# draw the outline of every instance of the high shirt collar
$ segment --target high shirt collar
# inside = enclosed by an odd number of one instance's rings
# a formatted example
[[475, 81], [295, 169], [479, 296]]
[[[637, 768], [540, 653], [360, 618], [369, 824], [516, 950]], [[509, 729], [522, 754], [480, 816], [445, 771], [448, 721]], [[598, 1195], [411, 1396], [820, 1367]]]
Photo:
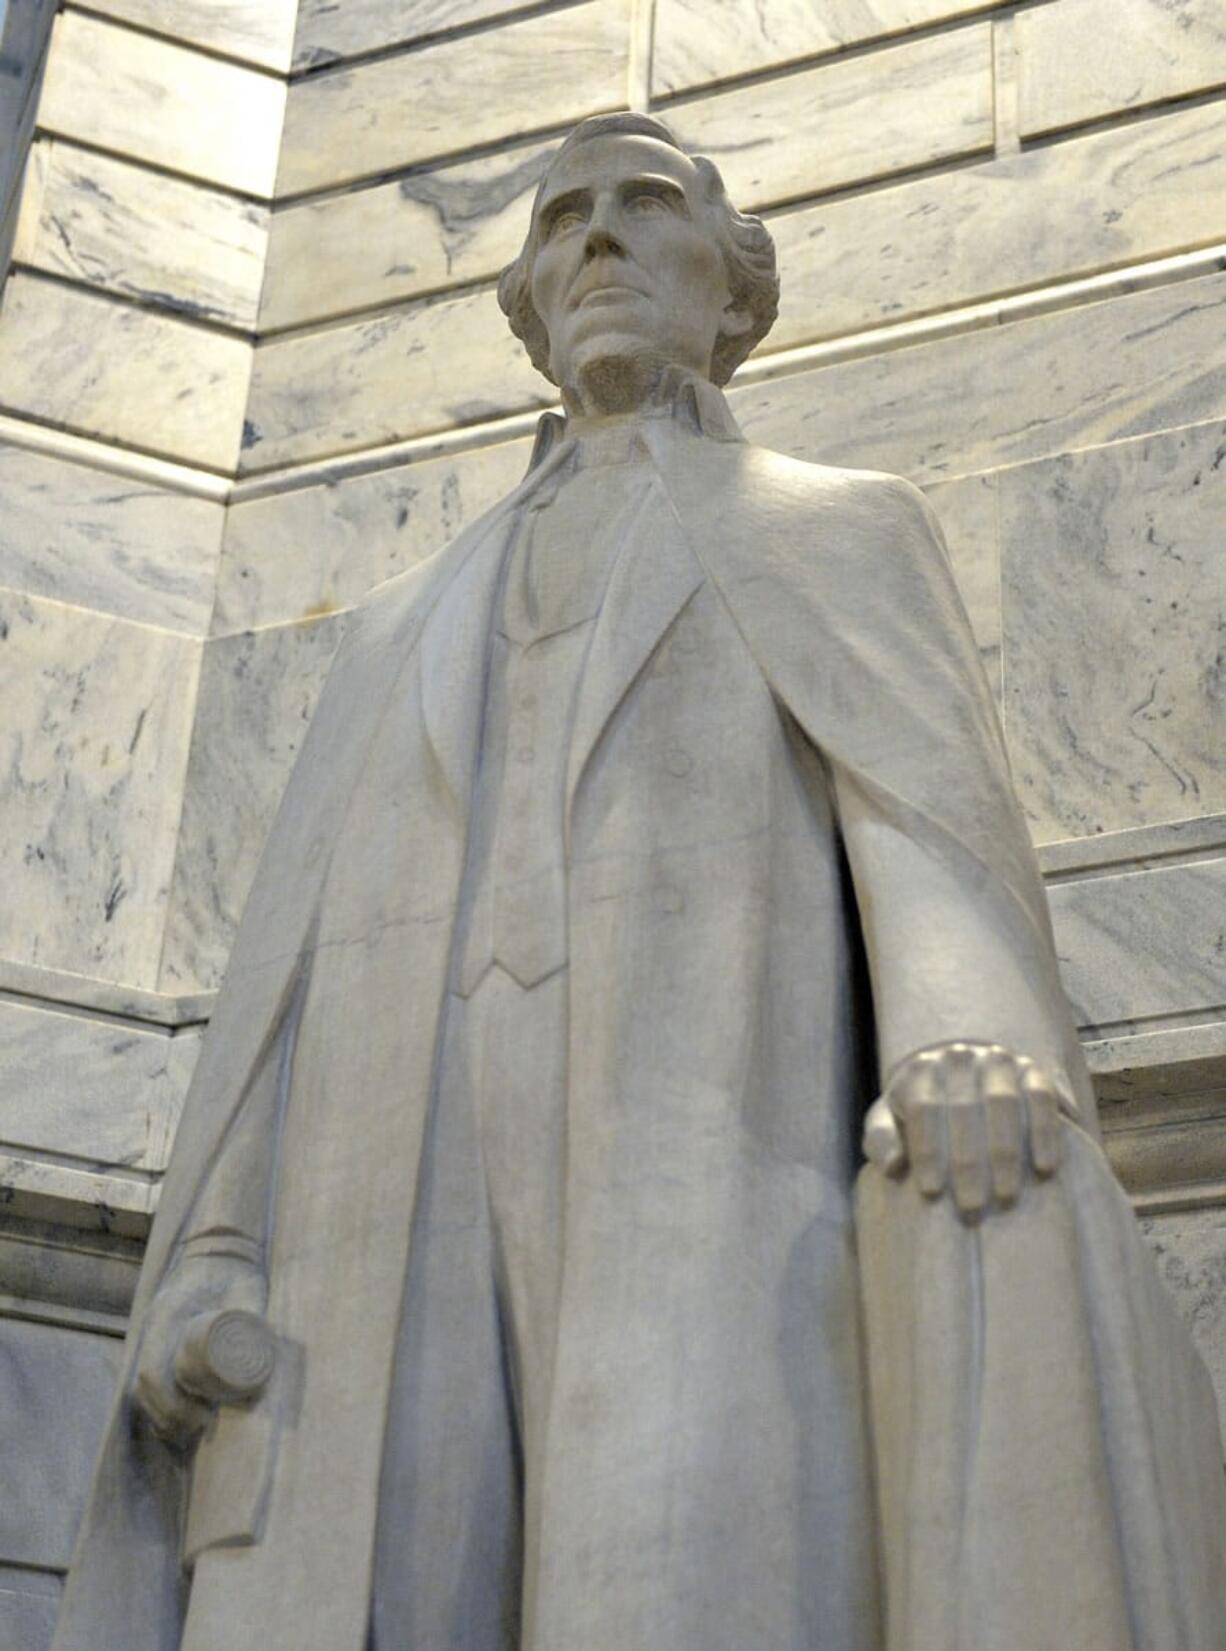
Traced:
[[570, 443], [580, 463], [591, 464], [626, 462], [642, 447], [652, 428], [665, 424], [692, 435], [720, 441], [742, 442], [744, 438], [721, 391], [711, 382], [681, 368], [669, 367], [662, 373], [649, 399], [631, 414], [584, 418], [547, 412], [539, 419], [529, 470], [533, 471], [551, 454], [561, 459], [561, 446]]

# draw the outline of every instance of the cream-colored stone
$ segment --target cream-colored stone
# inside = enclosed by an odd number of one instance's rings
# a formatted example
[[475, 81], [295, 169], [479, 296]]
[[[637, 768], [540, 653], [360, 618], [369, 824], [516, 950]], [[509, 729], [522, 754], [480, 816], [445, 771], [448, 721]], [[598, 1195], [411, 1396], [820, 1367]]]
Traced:
[[815, 57], [924, 26], [992, 9], [1002, 0], [820, 0], [758, 0], [753, 4], [707, 4], [705, 0], [657, 0], [652, 65], [652, 94], [660, 96], [805, 58]]
[[1020, 120], [1022, 136], [1030, 136], [1226, 85], [1226, 19], [1217, 0], [1062, 0], [1057, 4], [1022, 9], [1016, 21], [1020, 66]]
[[285, 74], [289, 69], [298, 0], [95, 0], [92, 9], [127, 22]]
[[16, 271], [6, 285], [0, 315], [0, 403], [5, 410], [214, 470], [232, 471], [238, 458], [252, 350], [246, 341], [111, 299]]
[[986, 673], [999, 707], [1003, 692], [1001, 644], [1001, 604], [999, 538], [997, 515], [997, 476], [989, 473], [930, 486], [926, 493], [941, 522], [959, 592], [966, 609]]
[[539, 5], [539, 0], [415, 0], [408, 6], [401, 0], [345, 0], [340, 6], [333, 0], [300, 0], [293, 58], [294, 69], [301, 70], [415, 40], [476, 23], [503, 24], [522, 11]]
[[151, 484], [128, 481], [95, 469], [0, 442], [0, 586], [121, 618], [201, 636], [207, 631], [214, 598], [224, 517], [221, 504], [174, 493]]
[[1052, 145], [774, 216], [770, 225], [787, 278], [782, 289], [780, 316], [765, 349], [824, 338], [1131, 263], [1214, 241], [1224, 234], [1219, 202], [1226, 190], [1226, 110], [1214, 103]]
[[276, 212], [271, 223], [267, 277], [261, 307], [262, 330], [294, 325], [411, 297], [453, 284], [491, 277], [516, 254], [526, 231], [533, 194], [556, 143], [512, 147], [428, 172], [414, 172], [393, 182], [324, 197]]
[[30, 963], [151, 987], [156, 982], [188, 747], [200, 646], [183, 637], [34, 597], [0, 591], [0, 702], [5, 707], [0, 742], [0, 874], [7, 894], [0, 913], [0, 954]]
[[44, 131], [83, 142], [263, 198], [271, 197], [276, 173], [278, 141], [285, 107], [286, 83], [278, 77], [237, 65], [72, 10], [57, 18], [39, 108], [39, 123]]
[[555, 126], [584, 114], [625, 106], [629, 35], [629, 0], [589, 0], [583, 4], [344, 70], [309, 77], [290, 89], [277, 190], [286, 195], [335, 185], [530, 131]]
[[255, 330], [268, 237], [268, 210], [263, 206], [56, 141], [42, 140], [33, 149], [13, 255], [17, 262], [162, 309], [251, 331]]
[[537, 376], [521, 346], [508, 332], [493, 290], [484, 289], [391, 311], [372, 318], [272, 341], [257, 347], [246, 418], [242, 469], [248, 473], [497, 417], [501, 413], [551, 404], [555, 393]]
[[935, 161], [991, 149], [994, 139], [990, 26], [985, 24], [916, 41], [670, 107], [665, 119], [690, 150], [707, 154], [718, 163], [732, 197], [744, 208], [755, 208], [872, 179]]
[[[1220, 546], [1219, 478], [1226, 453], [1226, 425], [1213, 423], [1011, 469], [999, 478], [1004, 623], [1005, 719], [1018, 791], [1037, 839], [1076, 836], [1226, 810], [1226, 767], [1222, 764], [1220, 726], [1226, 702], [1222, 623], [1226, 584]], [[1139, 927], [1128, 936], [1143, 970], [1149, 948]], [[1182, 964], [1191, 982], [1198, 979], [1198, 965], [1191, 953]]]
[[213, 615], [213, 634], [312, 618], [351, 607], [377, 585], [402, 572], [434, 552], [515, 485], [526, 471], [531, 443], [521, 439], [284, 492], [232, 506], [228, 512]]
[[1216, 366], [1218, 344], [1226, 317], [1226, 277], [1210, 276], [953, 336], [730, 389], [736, 417], [753, 439], [801, 458], [897, 471], [925, 483], [1226, 416], [1226, 384]]

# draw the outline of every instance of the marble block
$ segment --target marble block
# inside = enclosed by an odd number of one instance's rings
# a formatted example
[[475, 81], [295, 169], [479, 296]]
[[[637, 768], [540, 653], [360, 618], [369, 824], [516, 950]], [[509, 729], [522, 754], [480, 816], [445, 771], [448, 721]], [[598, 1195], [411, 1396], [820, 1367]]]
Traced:
[[1155, 1021], [1160, 1017], [1204, 1015], [1221, 1008], [1224, 957], [1226, 953], [1226, 857], [1054, 884], [1048, 891], [1064, 985], [1080, 1025], [1095, 1030], [1125, 1022]]
[[213, 602], [225, 511], [220, 503], [188, 496], [0, 441], [0, 586], [194, 636], [207, 632]]
[[4, 1096], [0, 1108], [0, 1144], [6, 1149], [28, 1150], [115, 1167], [135, 1168], [155, 1173], [165, 1169], [182, 1102], [199, 1047], [199, 1031], [187, 1030], [177, 1035], [132, 1023], [104, 1020], [26, 1002], [0, 1001], [0, 1067], [4, 1072]]
[[122, 1343], [116, 1338], [0, 1316], [0, 1449], [5, 1493], [0, 1502], [0, 1564], [62, 1570], [69, 1564], [74, 1536], [122, 1362]]
[[1226, 109], [1219, 103], [1166, 113], [1106, 131], [999, 157], [982, 165], [964, 167], [774, 215], [770, 224], [787, 277], [781, 294], [780, 315], [766, 348], [819, 340], [1180, 251], [1213, 242], [1224, 234], [1220, 202], [1226, 189]]
[[651, 90], [656, 97], [801, 59], [822, 55], [924, 26], [992, 9], [1002, 0], [821, 0], [757, 0], [754, 5], [708, 4], [706, 0], [656, 0]]
[[749, 438], [801, 458], [898, 472], [925, 483], [1226, 416], [1226, 383], [1217, 364], [1226, 312], [1226, 278], [1217, 274], [1158, 288], [974, 330], [923, 343], [730, 388], [731, 405]]
[[350, 607], [374, 587], [442, 548], [469, 522], [512, 489], [526, 471], [532, 443], [524, 438], [287, 491], [232, 505], [228, 513], [213, 618], [214, 634], [314, 618]]
[[1142, 1227], [1167, 1287], [1171, 1290], [1214, 1381], [1226, 1438], [1226, 1209], [1208, 1209], [1142, 1218]]
[[296, 0], [94, 0], [92, 9], [120, 20], [284, 74], [289, 68], [297, 5]]
[[0, 1565], [0, 1651], [47, 1651], [53, 1633], [63, 1581], [57, 1574]]
[[1226, 654], [1222, 645], [1226, 576], [1221, 547], [1222, 505], [1226, 490], [1226, 425], [1216, 422], [1015, 468], [999, 477], [1006, 721], [1018, 792], [1037, 840], [1088, 834], [1226, 810], [1226, 767], [1222, 762], [1221, 727], [1226, 708]]
[[1019, 114], [1021, 134], [1026, 137], [1146, 106], [1171, 98], [1208, 91], [1226, 84], [1226, 18], [1219, 0], [1106, 0], [1060, 0], [1060, 4], [1021, 9], [1016, 20], [1019, 66]]
[[310, 622], [277, 626], [209, 641], [205, 646], [195, 734], [183, 795], [174, 880], [158, 985], [165, 992], [208, 990], [218, 987], [261, 850], [343, 630], [343, 613]]
[[493, 277], [515, 256], [526, 232], [532, 199], [556, 142], [501, 147], [497, 152], [428, 171], [415, 171], [391, 182], [324, 196], [277, 212], [271, 220], [267, 275], [261, 306], [260, 328], [266, 331], [407, 298], [454, 284]]
[[265, 199], [272, 196], [286, 92], [284, 80], [76, 12], [66, 10], [56, 21], [39, 109], [41, 129]]
[[691, 151], [707, 153], [720, 167], [731, 197], [743, 208], [756, 208], [865, 181], [935, 161], [992, 149], [994, 138], [991, 26], [976, 26], [923, 39], [670, 107], [665, 114], [671, 127]]
[[528, 9], [544, 10], [538, 0], [414, 0], [407, 6], [403, 0], [347, 0], [340, 6], [333, 0], [300, 0], [293, 54], [293, 68], [299, 71], [477, 23], [501, 23]]
[[13, 254], [17, 262], [177, 314], [255, 330], [268, 234], [268, 209], [255, 203], [76, 148], [62, 141], [38, 141], [31, 154]]
[[363, 320], [267, 342], [257, 347], [246, 413], [242, 469], [250, 473], [492, 419], [504, 413], [552, 405], [556, 392], [534, 369], [520, 343], [510, 334], [493, 289], [479, 289], [386, 312]]
[[0, 879], [7, 894], [0, 912], [0, 957], [151, 987], [156, 979], [191, 725], [200, 645], [184, 637], [27, 595], [0, 591], [0, 702], [5, 707], [0, 739]]
[[281, 196], [320, 189], [532, 131], [561, 125], [580, 116], [625, 106], [629, 40], [629, 0], [589, 0], [582, 4], [402, 54], [301, 80], [290, 90], [277, 186]]
[[251, 346], [247, 341], [117, 300], [15, 271], [6, 285], [0, 313], [0, 407], [42, 422], [217, 471], [233, 471], [238, 455], [251, 361]]

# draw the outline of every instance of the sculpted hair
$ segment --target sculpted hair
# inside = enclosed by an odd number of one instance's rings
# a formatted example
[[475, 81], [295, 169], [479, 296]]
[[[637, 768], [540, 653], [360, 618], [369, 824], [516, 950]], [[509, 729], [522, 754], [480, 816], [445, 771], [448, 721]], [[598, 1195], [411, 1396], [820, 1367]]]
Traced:
[[[718, 385], [724, 384], [773, 325], [778, 309], [779, 284], [774, 243], [761, 218], [739, 212], [729, 200], [719, 168], [705, 156], [690, 156], [701, 180], [707, 201], [714, 207], [713, 220], [734, 305], [750, 313], [754, 325], [742, 335], [718, 338], [712, 357], [711, 378]], [[515, 335], [524, 343], [534, 367], [553, 383], [547, 332], [533, 304], [531, 294], [532, 269], [538, 245], [537, 212], [549, 174], [547, 170], [534, 199], [530, 232], [517, 258], [502, 272], [498, 289], [499, 302]], [[658, 140], [684, 154], [688, 153], [662, 122], [641, 114], [625, 113], [592, 117], [580, 124], [566, 139], [549, 165], [580, 144], [607, 135], [641, 136]]]

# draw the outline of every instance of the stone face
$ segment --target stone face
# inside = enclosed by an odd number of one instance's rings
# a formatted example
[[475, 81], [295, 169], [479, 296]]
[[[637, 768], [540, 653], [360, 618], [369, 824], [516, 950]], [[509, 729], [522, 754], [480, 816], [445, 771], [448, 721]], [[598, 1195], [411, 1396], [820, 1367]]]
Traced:
[[0, 669], [5, 709], [0, 794], [2, 875], [8, 894], [0, 919], [0, 956], [147, 987], [155, 984], [190, 729], [199, 646], [181, 636], [32, 596], [0, 591]]
[[6, 407], [37, 420], [220, 471], [233, 470], [238, 456], [252, 350], [246, 341], [16, 271], [6, 284], [0, 316], [0, 373]]
[[657, 0], [652, 67], [652, 91], [657, 97], [760, 69], [830, 53], [920, 27], [992, 9], [1000, 0], [826, 0], [818, 7], [805, 0], [759, 0], [751, 6], [725, 5], [710, 8], [701, 0]]
[[77, 149], [67, 143], [42, 141], [34, 146], [13, 256], [19, 263], [192, 318], [217, 321], [248, 331], [255, 329], [267, 240], [268, 212], [262, 206]]
[[272, 195], [276, 164], [277, 136], [285, 106], [285, 81], [69, 10], [57, 18], [39, 109], [42, 130], [90, 144], [262, 198]]
[[0, 442], [0, 488], [5, 504], [0, 516], [0, 586], [96, 612], [193, 635], [206, 633], [213, 605], [224, 516], [223, 506]]
[[1022, 136], [1028, 136], [1143, 107], [1171, 98], [1210, 90], [1226, 84], [1226, 21], [1216, 0], [1137, 0], [1123, 7], [1111, 0], [1061, 0], [1061, 4], [1024, 10], [1017, 17], [1020, 80], [1019, 111]]
[[[1004, 604], [1006, 720], [1018, 789], [1038, 840], [1087, 834], [1226, 810], [1226, 777], [1221, 760], [1219, 731], [1226, 702], [1220, 597], [1226, 593], [1219, 542], [1221, 475], [1226, 449], [1226, 426], [1214, 423], [1012, 469], [999, 478]], [[1137, 931], [1132, 938], [1143, 968], [1145, 948]], [[1196, 973], [1191, 954], [1183, 966]]]
[[897, 471], [925, 483], [1226, 416], [1226, 391], [1214, 354], [1226, 311], [1226, 280], [1216, 275], [992, 327], [986, 317], [979, 330], [731, 389], [732, 406], [751, 438], [801, 458]]
[[[591, 0], [586, 4], [514, 22], [494, 33], [483, 32], [309, 79], [296, 84], [289, 97], [277, 192], [290, 195], [384, 172], [501, 138], [510, 130], [530, 131], [558, 125], [584, 114], [625, 106], [629, 29], [628, 0]], [[548, 92], [542, 96], [541, 62], [549, 62]]]
[[690, 151], [705, 153], [718, 163], [732, 198], [744, 208], [754, 208], [859, 182], [945, 158], [991, 149], [993, 139], [991, 29], [984, 25], [911, 43], [671, 107], [665, 117]]

